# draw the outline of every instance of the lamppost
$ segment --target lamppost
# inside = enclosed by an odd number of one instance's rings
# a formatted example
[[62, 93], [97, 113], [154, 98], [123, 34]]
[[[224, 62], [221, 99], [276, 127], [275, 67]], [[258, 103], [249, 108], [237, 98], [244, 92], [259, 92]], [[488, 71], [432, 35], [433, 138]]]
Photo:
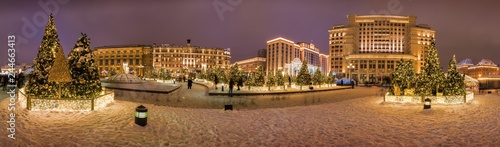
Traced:
[[348, 77], [349, 76], [348, 78], [351, 79], [352, 78], [351, 75], [352, 77], [352, 73], [351, 69], [352, 71], [355, 67], [356, 66], [352, 65], [352, 63], [348, 63], [350, 64], [347, 66], [349, 73]]

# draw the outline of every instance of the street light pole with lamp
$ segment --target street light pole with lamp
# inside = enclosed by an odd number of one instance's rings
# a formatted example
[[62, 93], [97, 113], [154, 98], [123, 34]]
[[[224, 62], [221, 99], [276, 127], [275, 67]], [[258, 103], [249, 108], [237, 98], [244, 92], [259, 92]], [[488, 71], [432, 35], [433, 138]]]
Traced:
[[356, 66], [351, 64], [353, 63], [349, 63], [349, 65], [347, 66], [349, 73], [348, 77], [349, 76], [348, 78], [351, 79], [352, 77], [351, 78], [352, 74], [351, 76], [352, 72], [351, 69], [352, 71], [355, 67]]

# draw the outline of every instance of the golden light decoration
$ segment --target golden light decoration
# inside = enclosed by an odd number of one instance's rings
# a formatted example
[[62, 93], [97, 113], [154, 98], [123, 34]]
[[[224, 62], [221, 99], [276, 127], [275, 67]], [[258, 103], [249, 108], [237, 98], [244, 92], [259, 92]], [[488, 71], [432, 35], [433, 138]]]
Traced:
[[[96, 98], [92, 99], [52, 99], [32, 98], [28, 98], [24, 93], [24, 89], [19, 89], [18, 99], [23, 105], [21, 106], [25, 109], [27, 105], [31, 105], [31, 111], [41, 111], [45, 110], [58, 111], [90, 111], [92, 107], [92, 101], [94, 101], [94, 110], [100, 109], [106, 107], [110, 103], [114, 102], [114, 91], [107, 91], [103, 94]], [[34, 95], [31, 96], [34, 97]]]

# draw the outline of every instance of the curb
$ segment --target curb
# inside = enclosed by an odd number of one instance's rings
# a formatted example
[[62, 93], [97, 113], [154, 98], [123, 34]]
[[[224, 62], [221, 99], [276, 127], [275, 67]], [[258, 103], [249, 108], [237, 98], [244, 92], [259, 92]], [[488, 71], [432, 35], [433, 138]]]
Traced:
[[178, 84], [180, 85], [178, 86], [172, 90], [168, 91], [164, 91], [152, 90], [141, 90], [137, 89], [123, 88], [116, 87], [102, 86], [103, 87], [107, 87], [105, 88], [111, 89], [124, 90], [129, 91], [142, 92], [157, 93], [161, 93], [168, 94], [173, 92], [181, 88], [182, 86], [182, 84]]

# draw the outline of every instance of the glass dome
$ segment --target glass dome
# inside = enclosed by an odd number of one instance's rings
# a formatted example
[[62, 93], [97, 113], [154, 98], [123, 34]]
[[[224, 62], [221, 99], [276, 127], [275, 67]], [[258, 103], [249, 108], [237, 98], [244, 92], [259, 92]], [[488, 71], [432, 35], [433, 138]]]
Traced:
[[108, 78], [105, 82], [112, 83], [142, 83], [143, 81], [139, 78], [138, 77], [131, 74], [119, 74], [112, 76]]

